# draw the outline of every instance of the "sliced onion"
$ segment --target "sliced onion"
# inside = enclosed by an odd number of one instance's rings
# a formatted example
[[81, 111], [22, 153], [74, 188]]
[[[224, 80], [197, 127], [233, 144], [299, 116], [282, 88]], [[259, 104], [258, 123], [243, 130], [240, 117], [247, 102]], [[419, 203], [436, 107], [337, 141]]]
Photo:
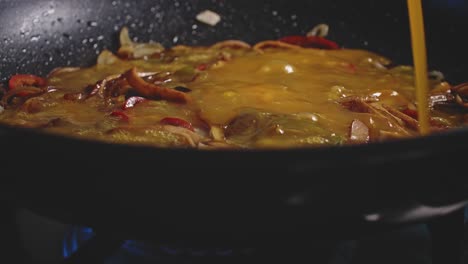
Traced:
[[401, 133], [388, 131], [383, 130], [379, 132], [380, 136], [379, 138], [382, 140], [402, 139], [403, 138], [406, 136], [402, 134]]
[[44, 89], [39, 88], [30, 86], [22, 86], [24, 87], [19, 87], [11, 90], [6, 93], [3, 97], [2, 100], [2, 104], [4, 105], [8, 105], [12, 98], [13, 98], [21, 94], [21, 97], [29, 98], [30, 97], [40, 95], [47, 91]]
[[263, 50], [267, 48], [274, 48], [293, 49], [302, 49], [300, 46], [289, 44], [279, 41], [263, 41], [258, 43], [252, 48], [255, 50], [261, 53], [263, 53]]
[[198, 21], [209, 25], [211, 26], [215, 26], [217, 24], [221, 21], [221, 16], [217, 13], [214, 12], [210, 10], [205, 10], [197, 15], [196, 18]]
[[120, 32], [119, 38], [121, 47], [122, 46], [132, 46], [134, 44], [132, 40], [130, 39], [129, 35], [129, 31], [127, 27], [123, 27]]
[[185, 128], [170, 125], [167, 125], [163, 126], [164, 130], [177, 135], [183, 136], [192, 147], [197, 147], [202, 140], [203, 139], [200, 135]]
[[200, 142], [198, 145], [198, 149], [203, 150], [210, 150], [229, 149], [236, 149], [240, 147], [221, 141], [208, 141], [206, 142]]
[[103, 50], [98, 57], [97, 62], [98, 65], [111, 65], [118, 61], [120, 59], [108, 50]]
[[316, 26], [313, 29], [308, 32], [306, 36], [313, 36], [322, 37], [324, 38], [328, 36], [329, 30], [329, 25], [325, 24], [320, 24]]
[[219, 42], [211, 46], [211, 48], [216, 49], [230, 48], [237, 49], [251, 49], [252, 47], [251, 45], [245, 42], [237, 40], [228, 40], [220, 42]]
[[159, 43], [134, 43], [130, 38], [128, 28], [124, 27], [121, 31], [119, 36], [121, 48], [118, 50], [118, 54], [123, 57], [130, 59], [137, 59], [152, 55], [156, 53], [160, 53], [166, 49]]
[[74, 72], [79, 70], [82, 68], [76, 67], [60, 67], [52, 70], [47, 76], [48, 79], [60, 74], [70, 72]]
[[152, 43], [148, 44], [137, 44], [134, 46], [133, 57], [133, 58], [137, 59], [140, 58], [144, 58], [145, 56], [149, 56], [154, 54], [162, 52], [165, 50], [164, 48], [161, 44], [157, 43]]

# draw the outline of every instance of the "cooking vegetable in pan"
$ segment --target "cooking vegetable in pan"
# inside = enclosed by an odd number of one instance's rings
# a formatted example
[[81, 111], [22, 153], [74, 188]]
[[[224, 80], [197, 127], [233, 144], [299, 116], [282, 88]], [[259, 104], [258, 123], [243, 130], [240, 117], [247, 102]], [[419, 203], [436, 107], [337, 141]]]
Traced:
[[[95, 66], [88, 68], [62, 68], [51, 72], [48, 76], [18, 75], [12, 77], [7, 91], [0, 102], [4, 110], [0, 115], [1, 122], [11, 125], [38, 129], [80, 138], [90, 138], [114, 143], [151, 145], [155, 146], [211, 149], [226, 148], [276, 148], [309, 147], [349, 144], [362, 144], [390, 139], [419, 136], [419, 127], [413, 68], [408, 66], [390, 66], [390, 60], [377, 54], [362, 50], [340, 49], [339, 45], [325, 38], [324, 34], [328, 29], [322, 25], [307, 36], [289, 36], [273, 41], [265, 41], [252, 46], [241, 41], [229, 40], [206, 47], [176, 46], [168, 49], [157, 43], [142, 44], [133, 42], [126, 27], [120, 32], [121, 47], [115, 55], [108, 50], [101, 53]], [[466, 85], [453, 86], [439, 78], [430, 80], [431, 133], [463, 125], [466, 121]]]

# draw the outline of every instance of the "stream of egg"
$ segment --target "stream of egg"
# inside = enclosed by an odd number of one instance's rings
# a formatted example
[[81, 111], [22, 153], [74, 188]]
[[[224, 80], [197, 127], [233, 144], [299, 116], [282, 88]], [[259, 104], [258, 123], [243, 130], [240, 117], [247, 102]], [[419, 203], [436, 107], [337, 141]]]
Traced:
[[429, 123], [428, 94], [428, 77], [427, 54], [425, 39], [424, 18], [421, 0], [408, 0], [408, 8], [409, 12], [412, 42], [413, 57], [415, 70], [415, 79], [416, 95], [418, 107], [420, 130], [421, 135], [425, 135], [429, 133]]

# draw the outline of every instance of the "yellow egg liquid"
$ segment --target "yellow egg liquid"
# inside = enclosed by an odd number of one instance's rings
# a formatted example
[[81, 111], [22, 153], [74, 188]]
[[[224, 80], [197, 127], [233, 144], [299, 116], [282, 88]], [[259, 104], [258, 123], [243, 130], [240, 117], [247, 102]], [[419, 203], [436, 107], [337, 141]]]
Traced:
[[[197, 47], [179, 46], [166, 49], [158, 44], [132, 43], [124, 29], [121, 38], [122, 48], [115, 54], [105, 50], [98, 58], [96, 65], [86, 68], [60, 69], [47, 75], [47, 87], [21, 87], [27, 90], [41, 93], [25, 96], [10, 90], [0, 102], [4, 110], [0, 114], [0, 122], [10, 125], [42, 130], [53, 133], [120, 144], [140, 144], [158, 147], [258, 149], [265, 148], [295, 148], [368, 143], [424, 135], [434, 130], [456, 127], [465, 122], [462, 113], [444, 112], [428, 106], [428, 89], [440, 96], [446, 96], [451, 86], [439, 80], [428, 80], [421, 2], [416, 0], [409, 0], [415, 67], [404, 66], [388, 67], [390, 60], [378, 54], [363, 50], [349, 49], [326, 50], [302, 47], [271, 41], [261, 43], [252, 48], [247, 44], [235, 46], [217, 44], [209, 47]], [[143, 89], [183, 92], [187, 100], [176, 102], [155, 96]], [[135, 96], [146, 97], [137, 104], [131, 103]], [[140, 75], [132, 78], [129, 72]], [[142, 82], [131, 82], [139, 78]]]
[[412, 39], [412, 45], [415, 73], [415, 78], [416, 94], [419, 117], [420, 131], [421, 135], [427, 135], [429, 132], [429, 121], [428, 98], [428, 76], [427, 55], [425, 38], [425, 34], [423, 12], [421, 0], [408, 0], [408, 6]]

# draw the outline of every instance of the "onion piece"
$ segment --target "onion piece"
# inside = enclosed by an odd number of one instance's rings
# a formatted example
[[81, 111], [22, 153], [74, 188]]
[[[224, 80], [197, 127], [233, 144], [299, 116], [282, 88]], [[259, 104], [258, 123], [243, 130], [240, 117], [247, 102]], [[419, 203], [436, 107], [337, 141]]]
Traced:
[[189, 101], [189, 97], [187, 94], [171, 89], [157, 85], [149, 83], [143, 80], [137, 73], [136, 68], [132, 68], [132, 69], [123, 74], [123, 75], [127, 80], [130, 86], [132, 86], [137, 93], [141, 96], [152, 99], [161, 99], [174, 102], [186, 103]]
[[54, 69], [47, 75], [47, 79], [49, 79], [55, 76], [63, 73], [74, 72], [79, 70], [82, 68], [76, 67], [59, 67]]
[[103, 50], [100, 54], [97, 59], [97, 64], [100, 65], [111, 65], [118, 61], [120, 59], [108, 50]]
[[178, 135], [182, 136], [187, 139], [187, 142], [194, 148], [198, 146], [201, 141], [202, 141], [203, 137], [196, 133], [191, 131], [188, 129], [181, 127], [169, 125], [164, 125], [162, 128], [168, 132]]
[[224, 142], [220, 141], [208, 141], [206, 142], [200, 142], [198, 145], [198, 149], [203, 150], [210, 150], [229, 149], [236, 149], [240, 147]]
[[214, 140], [219, 141], [224, 141], [225, 139], [225, 135], [223, 129], [217, 126], [212, 126], [210, 130], [210, 135]]
[[214, 26], [218, 24], [221, 20], [221, 16], [218, 14], [210, 10], [205, 10], [197, 15], [196, 18], [198, 21], [209, 25], [212, 26]]
[[119, 39], [121, 47], [122, 46], [132, 46], [134, 44], [132, 40], [130, 39], [129, 35], [129, 31], [127, 27], [123, 27], [120, 32]]

